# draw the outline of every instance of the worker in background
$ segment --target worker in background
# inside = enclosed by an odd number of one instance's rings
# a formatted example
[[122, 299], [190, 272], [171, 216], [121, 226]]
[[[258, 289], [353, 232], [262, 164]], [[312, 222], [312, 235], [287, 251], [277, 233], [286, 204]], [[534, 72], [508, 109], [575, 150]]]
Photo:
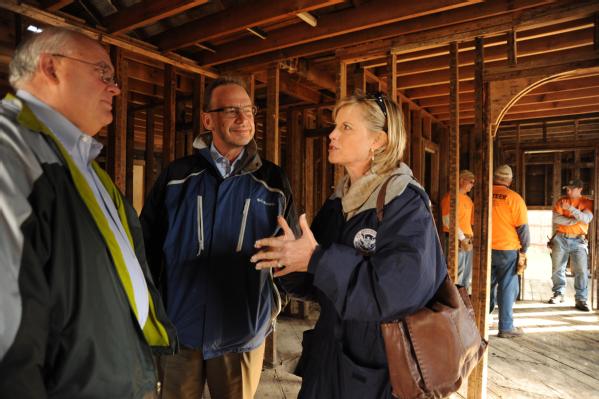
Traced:
[[[475, 176], [470, 170], [461, 170], [459, 178], [459, 192], [457, 200], [457, 236], [459, 241], [458, 262], [458, 279], [456, 283], [470, 289], [472, 269], [472, 246], [473, 232], [472, 228], [474, 217], [474, 205], [472, 199], [467, 195], [472, 189], [475, 182]], [[448, 236], [450, 221], [449, 217], [450, 211], [450, 194], [448, 191], [441, 201], [442, 220], [443, 224], [443, 230], [446, 234], [446, 243], [450, 240]], [[446, 257], [448, 246], [446, 245]]]
[[571, 264], [574, 274], [575, 300], [575, 308], [582, 311], [590, 311], [587, 301], [588, 274], [588, 243], [587, 239], [588, 227], [593, 217], [592, 211], [594, 203], [589, 198], [582, 196], [583, 184], [580, 179], [569, 180], [569, 184], [563, 187], [568, 194], [558, 199], [553, 209], [553, 223], [555, 234], [551, 241], [552, 255], [552, 269], [553, 295], [548, 303], [555, 304], [564, 302], [564, 293], [566, 285], [565, 271], [568, 260], [572, 260]]
[[491, 288], [491, 311], [493, 310], [496, 302], [499, 308], [499, 330], [498, 337], [505, 338], [513, 338], [523, 335], [522, 329], [513, 326], [513, 306], [519, 292], [519, 284], [516, 270], [519, 262], [523, 262], [526, 258], [526, 254], [530, 241], [526, 204], [520, 195], [509, 189], [513, 176], [511, 168], [507, 165], [501, 165], [494, 172], [492, 212], [492, 265]]

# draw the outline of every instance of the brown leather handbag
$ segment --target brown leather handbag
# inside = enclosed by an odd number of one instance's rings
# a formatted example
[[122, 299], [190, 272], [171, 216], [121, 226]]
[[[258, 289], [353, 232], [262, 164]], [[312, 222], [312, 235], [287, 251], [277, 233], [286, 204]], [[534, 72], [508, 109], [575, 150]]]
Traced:
[[[381, 331], [384, 340], [393, 395], [402, 399], [444, 398], [457, 391], [484, 354], [487, 347], [487, 341], [482, 338], [475, 323], [473, 308], [466, 290], [462, 287], [455, 287], [448, 275], [433, 298], [426, 307], [400, 320], [381, 324]], [[383, 217], [383, 211], [386, 188], [389, 178], [380, 190], [377, 200], [377, 218], [380, 224]]]

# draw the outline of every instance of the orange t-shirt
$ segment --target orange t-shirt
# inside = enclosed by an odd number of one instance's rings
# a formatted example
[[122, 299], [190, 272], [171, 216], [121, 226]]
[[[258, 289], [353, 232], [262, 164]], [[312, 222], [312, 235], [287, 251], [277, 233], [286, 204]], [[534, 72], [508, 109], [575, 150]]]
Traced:
[[[457, 215], [458, 225], [464, 234], [472, 236], [473, 234], [472, 226], [474, 218], [474, 206], [473, 202], [469, 196], [465, 194], [458, 193], [457, 206]], [[442, 217], [444, 218], [450, 214], [450, 194], [448, 191], [441, 201], [441, 205]], [[443, 231], [449, 232], [449, 226], [443, 225]]]
[[[580, 198], [572, 199], [566, 196], [560, 198], [556, 203], [553, 209], [554, 212], [567, 217], [571, 217], [571, 213], [567, 210], [562, 208], [559, 204], [563, 200], [581, 211], [590, 210], [592, 213], [593, 209], [593, 201], [587, 197], [581, 196]], [[579, 221], [575, 224], [566, 226], [557, 224], [556, 227], [556, 231], [561, 233], [583, 235], [588, 233], [588, 224], [581, 221]]]
[[521, 248], [520, 241], [515, 227], [517, 227], [528, 223], [527, 210], [525, 202], [519, 194], [502, 185], [493, 185], [493, 191], [492, 214], [492, 249], [497, 250], [517, 250]]

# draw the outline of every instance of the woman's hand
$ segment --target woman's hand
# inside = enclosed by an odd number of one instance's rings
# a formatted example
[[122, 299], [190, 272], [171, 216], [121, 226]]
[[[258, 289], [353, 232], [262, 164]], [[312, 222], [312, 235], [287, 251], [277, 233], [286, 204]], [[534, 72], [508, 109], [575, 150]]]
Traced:
[[278, 216], [278, 222], [284, 233], [282, 236], [266, 238], [256, 241], [255, 247], [261, 250], [251, 257], [250, 261], [256, 263], [256, 269], [275, 268], [274, 276], [279, 277], [294, 272], [306, 272], [311, 257], [315, 249], [318, 244], [315, 239], [308, 225], [305, 214], [301, 214], [299, 224], [302, 231], [302, 236], [296, 239], [292, 231], [282, 216]]

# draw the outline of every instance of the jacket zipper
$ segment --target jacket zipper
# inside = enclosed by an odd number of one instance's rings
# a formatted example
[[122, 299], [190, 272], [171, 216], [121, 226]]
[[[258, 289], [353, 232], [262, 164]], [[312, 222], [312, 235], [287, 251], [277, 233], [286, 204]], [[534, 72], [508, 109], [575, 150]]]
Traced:
[[203, 197], [198, 195], [197, 200], [197, 225], [198, 245], [198, 249], [197, 256], [199, 256], [204, 249], [204, 237], [203, 214]]
[[245, 232], [247, 220], [248, 213], [251, 200], [252, 199], [248, 198], [245, 201], [243, 212], [243, 216], [240, 231], [237, 245], [236, 252], [240, 252], [242, 249]]

